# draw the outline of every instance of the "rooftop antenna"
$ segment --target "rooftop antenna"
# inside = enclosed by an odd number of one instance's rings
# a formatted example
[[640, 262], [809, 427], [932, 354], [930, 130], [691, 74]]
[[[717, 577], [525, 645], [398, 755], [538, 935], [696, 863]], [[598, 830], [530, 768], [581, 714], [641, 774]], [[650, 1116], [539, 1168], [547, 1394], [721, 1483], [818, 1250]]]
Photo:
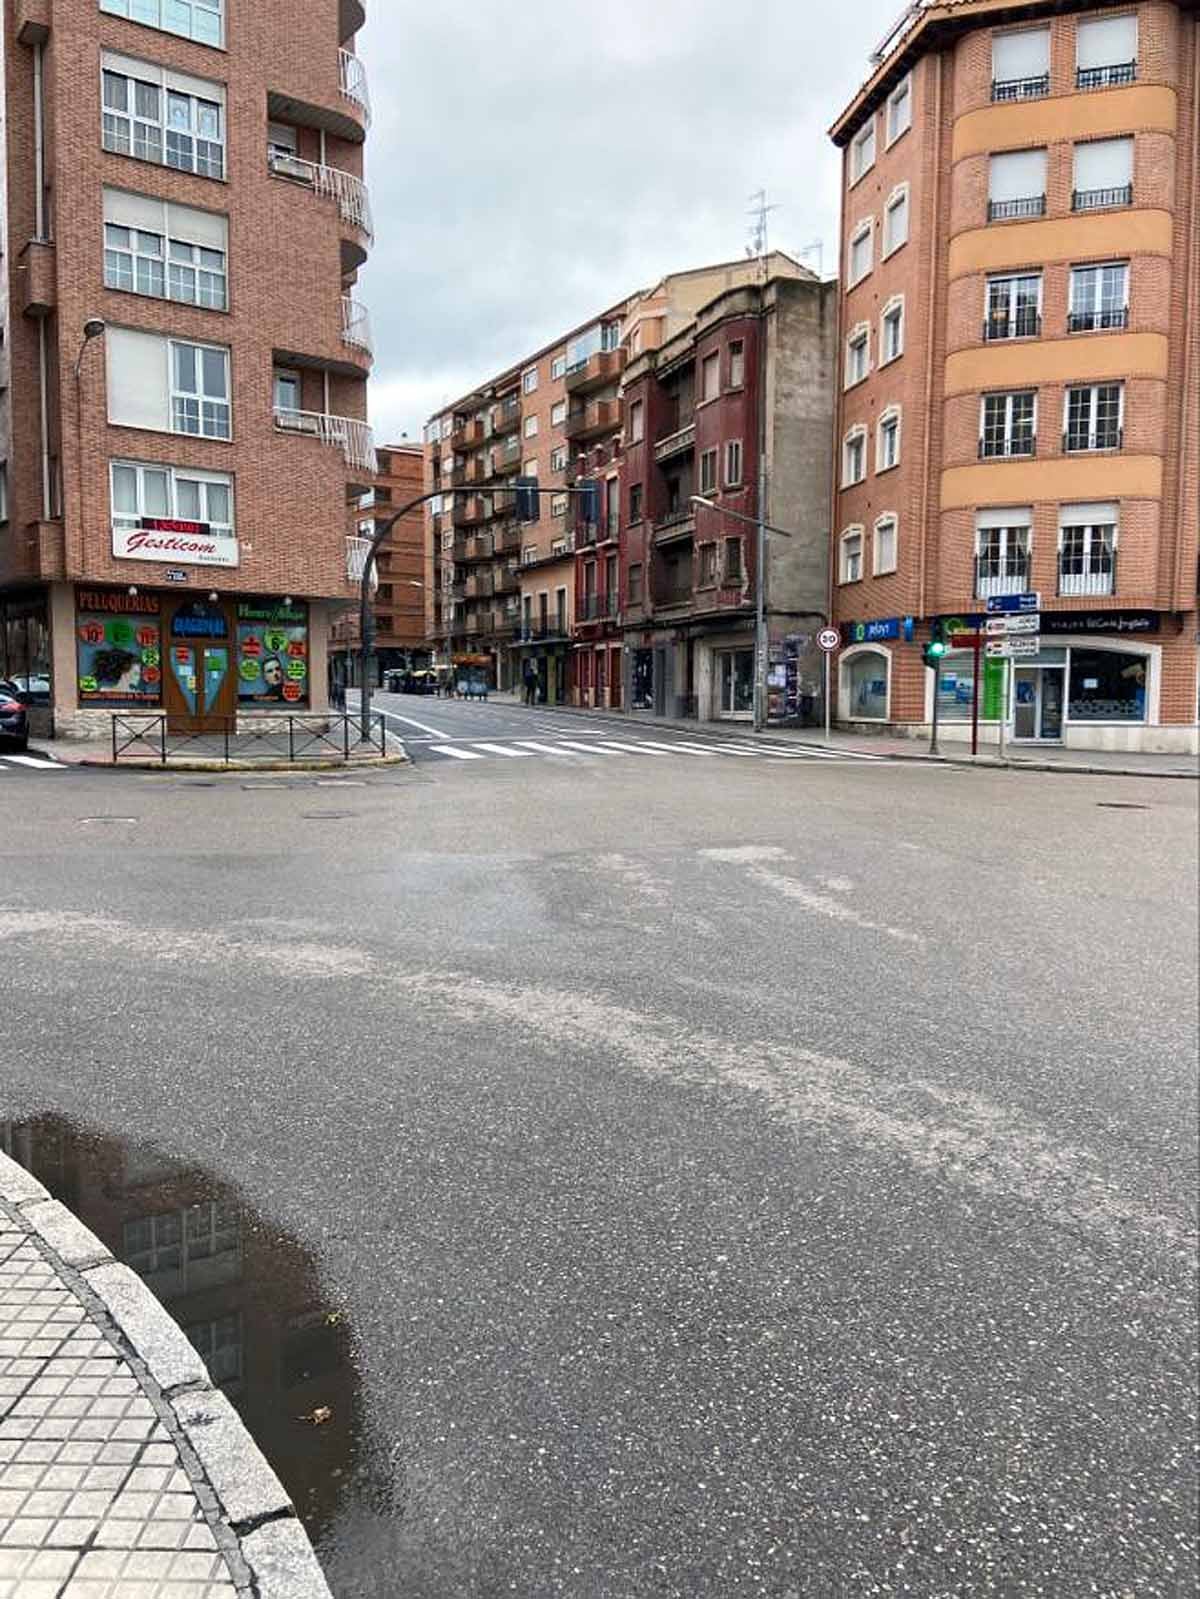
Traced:
[[801, 259], [815, 255], [817, 259], [817, 276], [823, 281], [823, 242], [819, 237], [802, 248], [799, 252]]
[[748, 214], [752, 223], [748, 230], [750, 241], [746, 248], [747, 259], [758, 258], [761, 264], [763, 280], [767, 277], [767, 260], [769, 253], [769, 214], [780, 207], [776, 204], [768, 204], [767, 190], [761, 189], [750, 196], [751, 208]]

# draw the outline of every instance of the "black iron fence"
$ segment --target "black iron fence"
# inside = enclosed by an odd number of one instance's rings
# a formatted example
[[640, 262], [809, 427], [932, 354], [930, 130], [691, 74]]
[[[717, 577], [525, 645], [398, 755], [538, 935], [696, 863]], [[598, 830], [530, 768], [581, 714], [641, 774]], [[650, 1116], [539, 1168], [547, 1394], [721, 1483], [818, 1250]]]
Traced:
[[369, 752], [387, 755], [386, 719], [379, 713], [371, 713], [368, 743], [361, 742], [361, 720], [357, 714], [327, 713], [214, 717], [210, 728], [201, 732], [173, 729], [166, 714], [113, 713], [112, 720], [112, 762], [153, 759], [165, 766], [172, 757], [223, 763], [287, 761], [296, 764], [312, 761], [348, 763], [354, 756]]

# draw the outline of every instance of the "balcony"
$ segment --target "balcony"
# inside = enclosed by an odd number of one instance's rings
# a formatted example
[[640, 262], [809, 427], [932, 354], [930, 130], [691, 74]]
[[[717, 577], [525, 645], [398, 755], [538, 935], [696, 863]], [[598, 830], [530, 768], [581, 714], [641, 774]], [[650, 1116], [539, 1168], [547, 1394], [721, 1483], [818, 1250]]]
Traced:
[[1021, 309], [1014, 316], [1006, 312], [990, 316], [983, 322], [983, 342], [992, 342], [1025, 338], [1040, 337], [1042, 330], [1042, 316], [1034, 309]]
[[654, 538], [657, 545], [693, 537], [695, 525], [694, 513], [690, 507], [681, 507], [667, 511], [654, 521]]
[[593, 401], [574, 407], [568, 415], [564, 430], [565, 439], [575, 441], [583, 441], [602, 436], [619, 428], [621, 424], [621, 403], [618, 399]]
[[[372, 479], [377, 475], [377, 463], [371, 427], [365, 421], [323, 413], [276, 408], [274, 412], [274, 425], [278, 432], [305, 435], [328, 447], [340, 450], [347, 467]], [[364, 490], [370, 486], [369, 482], [362, 482]], [[362, 480], [356, 475], [352, 481], [358, 483]]]
[[374, 236], [368, 190], [361, 179], [342, 169], [307, 161], [277, 150], [268, 150], [268, 165], [273, 175], [310, 188], [320, 197], [335, 203], [349, 237], [343, 238], [342, 271], [349, 274], [363, 265]]
[[1023, 459], [1032, 459], [1036, 454], [1036, 438], [1028, 434], [1018, 434], [1010, 437], [993, 437], [981, 438], [978, 443], [978, 460]]
[[1086, 311], [1069, 311], [1066, 330], [1070, 333], [1105, 330], [1127, 330], [1129, 323], [1129, 314], [1128, 307]]
[[984, 599], [1025, 593], [1029, 591], [1030, 566], [1028, 550], [1010, 550], [999, 556], [977, 556], [975, 563], [975, 597]]
[[1112, 595], [1115, 591], [1116, 548], [1093, 548], [1086, 551], [1060, 551], [1058, 558], [1058, 595], [1064, 597], [1096, 597]]
[[992, 81], [991, 100], [997, 103], [1018, 101], [1044, 97], [1048, 95], [1050, 90], [1050, 76], [1048, 72], [1043, 74], [1014, 79]]
[[519, 395], [510, 395], [498, 403], [492, 411], [492, 431], [494, 435], [502, 436], [511, 433], [520, 427], [522, 416], [522, 405]]
[[1129, 184], [1083, 190], [1074, 190], [1072, 194], [1072, 211], [1078, 213], [1117, 208], [1130, 207], [1133, 202], [1133, 184]]
[[486, 437], [486, 431], [482, 418], [474, 418], [455, 427], [451, 436], [451, 447], [457, 453], [466, 453], [482, 445]]
[[492, 476], [503, 476], [519, 471], [522, 459], [522, 446], [520, 438], [509, 438], [494, 448], [492, 458]]
[[1085, 68], [1079, 67], [1076, 72], [1076, 87], [1080, 90], [1087, 90], [1127, 85], [1135, 82], [1137, 78], [1137, 60]]
[[469, 599], [493, 598], [493, 581], [491, 575], [486, 573], [472, 575], [467, 578], [465, 586], [465, 596]]
[[506, 565], [493, 574], [493, 592], [496, 597], [514, 595], [519, 592], [518, 572]]
[[491, 561], [494, 556], [494, 546], [491, 537], [487, 535], [479, 535], [461, 541], [456, 547], [454, 552], [456, 561], [466, 564], [474, 564]]
[[486, 517], [486, 508], [485, 503], [481, 497], [476, 496], [465, 500], [460, 506], [456, 506], [456, 525], [473, 526], [482, 523]]
[[565, 376], [565, 389], [568, 394], [585, 394], [593, 390], [614, 384], [619, 379], [624, 367], [626, 358], [624, 349], [597, 351], [567, 369]]
[[690, 608], [693, 602], [693, 591], [690, 584], [672, 584], [664, 587], [660, 593], [656, 592], [653, 599], [653, 609], [656, 614], [665, 611], [676, 611], [682, 608]]
[[366, 71], [362, 61], [349, 50], [342, 47], [339, 51], [339, 84], [342, 97], [356, 107], [361, 117], [364, 129], [370, 128], [371, 119], [371, 106]]
[[511, 493], [502, 491], [493, 491], [490, 497], [491, 501], [490, 517], [494, 519], [502, 519], [511, 517], [515, 509], [515, 495]]
[[607, 594], [587, 594], [580, 600], [576, 618], [577, 622], [585, 623], [615, 619], [619, 616], [619, 594], [614, 591]]
[[521, 525], [516, 523], [510, 523], [496, 530], [493, 535], [495, 543], [495, 554], [500, 555], [514, 555], [520, 552], [523, 540], [523, 533]]
[[368, 312], [362, 304], [347, 296], [341, 298], [341, 334], [342, 342], [351, 347], [364, 352], [369, 356], [373, 355], [372, 331]]
[[660, 463], [679, 455], [693, 452], [695, 441], [695, 425], [693, 421], [656, 442], [654, 446], [655, 461]]
[[523, 621], [519, 624], [518, 641], [522, 643], [529, 643], [555, 641], [565, 641], [569, 636], [569, 630], [565, 619], [547, 619], [535, 621]]
[[987, 216], [989, 222], [1042, 218], [1046, 212], [1046, 195], [1039, 195], [999, 200], [989, 200]]

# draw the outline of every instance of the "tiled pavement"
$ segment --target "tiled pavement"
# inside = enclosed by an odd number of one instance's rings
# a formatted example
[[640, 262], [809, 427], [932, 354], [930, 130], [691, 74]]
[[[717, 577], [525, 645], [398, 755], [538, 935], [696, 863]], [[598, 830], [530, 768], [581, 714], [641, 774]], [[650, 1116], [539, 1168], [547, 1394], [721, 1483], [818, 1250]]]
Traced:
[[0, 1599], [231, 1599], [246, 1587], [236, 1581], [198, 1495], [208, 1491], [188, 1478], [178, 1449], [132, 1366], [73, 1287], [61, 1278], [28, 1233], [13, 1227], [0, 1213]]

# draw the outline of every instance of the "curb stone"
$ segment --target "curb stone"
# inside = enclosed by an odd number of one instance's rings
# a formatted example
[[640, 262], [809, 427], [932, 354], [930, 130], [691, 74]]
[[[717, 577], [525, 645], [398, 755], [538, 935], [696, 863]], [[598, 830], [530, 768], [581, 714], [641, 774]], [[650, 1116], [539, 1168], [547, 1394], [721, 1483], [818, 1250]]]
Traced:
[[110, 1339], [114, 1331], [105, 1324], [110, 1317], [127, 1363], [172, 1437], [200, 1505], [213, 1523], [239, 1591], [260, 1599], [332, 1599], [331, 1592], [288, 1495], [226, 1396], [214, 1388], [202, 1361], [173, 1318], [134, 1272], [114, 1259], [104, 1244], [21, 1166], [0, 1151], [0, 1213], [33, 1239], [60, 1279], [83, 1303], [91, 1321]]

